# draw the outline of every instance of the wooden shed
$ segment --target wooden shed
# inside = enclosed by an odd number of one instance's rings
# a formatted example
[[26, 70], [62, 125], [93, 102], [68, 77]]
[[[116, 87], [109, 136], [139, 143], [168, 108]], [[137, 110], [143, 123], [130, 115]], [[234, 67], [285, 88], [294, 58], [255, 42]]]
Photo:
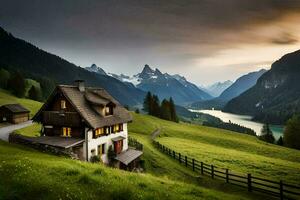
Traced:
[[30, 111], [21, 105], [19, 104], [5, 104], [7, 105], [2, 105], [0, 108], [0, 122], [7, 122], [15, 124], [24, 122], [29, 120], [29, 115]]

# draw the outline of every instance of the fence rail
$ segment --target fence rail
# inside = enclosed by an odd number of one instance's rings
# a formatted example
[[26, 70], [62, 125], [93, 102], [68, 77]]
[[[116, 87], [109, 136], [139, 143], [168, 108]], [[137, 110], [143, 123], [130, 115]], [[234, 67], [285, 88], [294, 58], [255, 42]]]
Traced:
[[283, 181], [275, 181], [253, 176], [250, 174], [245, 175], [241, 174], [234, 173], [228, 169], [219, 168], [213, 165], [208, 164], [189, 157], [175, 151], [165, 146], [154, 140], [153, 139], [153, 143], [158, 149], [172, 158], [179, 161], [178, 162], [186, 167], [190, 168], [194, 171], [198, 172], [203, 175], [207, 175], [214, 179], [214, 178], [223, 179], [228, 183], [242, 187], [248, 189], [249, 192], [255, 191], [260, 192], [273, 196], [278, 197], [281, 199], [300, 199], [300, 186], [296, 186], [291, 184], [284, 183]]
[[143, 151], [143, 144], [139, 143], [136, 139], [129, 137], [128, 138], [128, 145], [132, 147], [133, 147], [138, 150]]

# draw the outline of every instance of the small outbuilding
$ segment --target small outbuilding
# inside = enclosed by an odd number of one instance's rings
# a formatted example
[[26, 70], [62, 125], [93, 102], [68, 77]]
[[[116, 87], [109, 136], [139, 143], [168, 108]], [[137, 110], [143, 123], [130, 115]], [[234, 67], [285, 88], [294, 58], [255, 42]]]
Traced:
[[0, 108], [0, 122], [7, 122], [15, 124], [21, 123], [29, 120], [29, 115], [30, 111], [21, 105], [19, 104], [5, 104], [7, 105], [2, 105]]

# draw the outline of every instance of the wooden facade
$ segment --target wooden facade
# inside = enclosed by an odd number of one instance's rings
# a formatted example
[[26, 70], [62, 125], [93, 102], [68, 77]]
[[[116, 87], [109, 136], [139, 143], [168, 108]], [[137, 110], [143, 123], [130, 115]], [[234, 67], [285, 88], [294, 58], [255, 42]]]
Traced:
[[4, 105], [0, 107], [0, 122], [7, 122], [11, 123], [16, 124], [28, 121], [30, 119], [29, 115], [30, 111], [18, 104], [11, 104], [7, 105]]
[[58, 85], [46, 102], [33, 118], [34, 121], [42, 123], [42, 132], [44, 136], [51, 136], [60, 140], [65, 141], [75, 139], [83, 139], [83, 142], [79, 145], [72, 147], [71, 151], [78, 156], [79, 159], [89, 161], [95, 156], [99, 156], [102, 161], [107, 164], [109, 161], [108, 154], [108, 150], [112, 147], [117, 155], [126, 154], [128, 150], [128, 136], [127, 123], [133, 121], [130, 113], [102, 88], [86, 88], [81, 83], [81, 88], [77, 86], [63, 85]]
[[[44, 129], [43, 131], [44, 135], [49, 136], [58, 136], [73, 137], [84, 138], [84, 124], [80, 116], [76, 110], [66, 97], [61, 94], [57, 94], [53, 99], [48, 105], [46, 109], [42, 112], [42, 116], [43, 120], [42, 121]], [[66, 129], [68, 133], [66, 135]]]

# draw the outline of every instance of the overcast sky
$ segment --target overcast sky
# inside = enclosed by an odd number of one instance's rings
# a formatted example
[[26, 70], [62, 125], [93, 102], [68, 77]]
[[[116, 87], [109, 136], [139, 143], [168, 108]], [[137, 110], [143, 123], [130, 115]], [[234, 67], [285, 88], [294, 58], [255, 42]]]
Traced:
[[164, 72], [184, 75], [187, 79], [199, 85], [210, 84], [217, 81], [234, 80], [243, 74], [263, 68], [269, 68], [271, 63], [286, 53], [300, 49], [300, 0], [177, 0], [57, 0], [0, 0], [0, 25], [17, 37], [24, 39], [45, 50], [60, 56], [77, 65], [83, 67], [90, 66], [93, 62], [108, 72], [127, 74], [131, 75], [141, 71], [145, 63]]

